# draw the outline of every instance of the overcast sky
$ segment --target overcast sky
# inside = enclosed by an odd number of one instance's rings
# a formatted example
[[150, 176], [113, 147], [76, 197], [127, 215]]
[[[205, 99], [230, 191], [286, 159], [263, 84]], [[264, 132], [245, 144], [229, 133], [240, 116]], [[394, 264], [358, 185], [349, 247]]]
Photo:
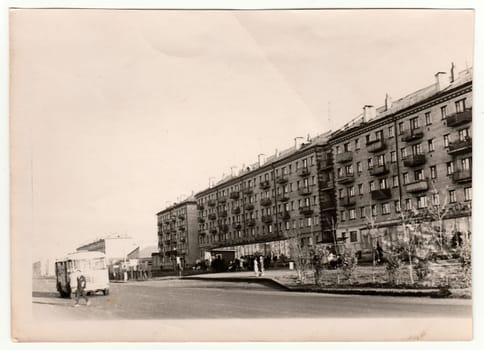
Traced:
[[[32, 241], [34, 259], [46, 255], [61, 255], [92, 239], [111, 233], [129, 234], [143, 243], [157, 242], [156, 213], [178, 197], [207, 188], [208, 178], [230, 173], [230, 167], [254, 162], [260, 152], [268, 155], [293, 145], [293, 137], [313, 135], [337, 128], [358, 115], [365, 104], [382, 105], [386, 92], [395, 99], [433, 83], [436, 71], [448, 71], [453, 60], [459, 70], [473, 63], [473, 14], [469, 11], [398, 10], [320, 11], [211, 11], [31, 10], [15, 12], [11, 18], [12, 118], [31, 128], [15, 140], [32, 150], [18, 157], [32, 157], [33, 218]], [[332, 123], [328, 122], [328, 102]]]

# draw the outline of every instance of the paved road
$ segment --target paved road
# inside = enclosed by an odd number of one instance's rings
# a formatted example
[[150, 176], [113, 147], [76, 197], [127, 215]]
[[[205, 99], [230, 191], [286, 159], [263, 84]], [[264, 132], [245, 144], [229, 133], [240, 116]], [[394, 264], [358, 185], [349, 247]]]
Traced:
[[253, 283], [196, 281], [192, 280], [157, 280], [140, 282], [112, 283], [110, 296], [95, 295], [91, 299], [92, 306], [73, 308], [74, 299], [60, 299], [55, 289], [55, 282], [51, 279], [34, 279], [33, 284], [33, 317], [45, 320], [52, 319], [94, 319], [98, 320], [109, 319], [191, 319], [201, 318], [208, 319], [233, 318], [342, 318], [351, 317], [355, 318], [382, 317], [448, 317], [471, 318], [471, 300], [396, 297], [340, 295], [278, 291]]

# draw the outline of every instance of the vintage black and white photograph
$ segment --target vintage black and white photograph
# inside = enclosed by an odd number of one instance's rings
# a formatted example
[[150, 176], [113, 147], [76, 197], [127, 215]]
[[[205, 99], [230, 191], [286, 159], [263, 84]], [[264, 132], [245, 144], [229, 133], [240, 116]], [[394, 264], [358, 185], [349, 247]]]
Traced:
[[12, 309], [12, 337], [18, 341], [266, 341], [472, 340], [472, 154], [474, 13], [472, 9], [444, 9], [143, 10], [111, 9], [10, 9], [10, 128]]

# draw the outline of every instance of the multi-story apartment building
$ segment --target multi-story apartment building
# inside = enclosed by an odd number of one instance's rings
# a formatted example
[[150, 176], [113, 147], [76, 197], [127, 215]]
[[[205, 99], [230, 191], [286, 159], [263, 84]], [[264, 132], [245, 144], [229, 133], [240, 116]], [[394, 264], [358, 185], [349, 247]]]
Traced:
[[160, 252], [161, 264], [172, 264], [175, 256], [181, 256], [186, 264], [194, 264], [199, 257], [198, 242], [198, 215], [196, 203], [192, 197], [188, 199], [173, 205], [157, 213], [158, 239], [158, 247]]
[[335, 182], [337, 202], [337, 238], [343, 238], [359, 250], [370, 249], [368, 228], [372, 221], [377, 225], [379, 233], [391, 239], [397, 239], [403, 210], [416, 209], [423, 212], [430, 206], [448, 210], [443, 220], [446, 232], [461, 232], [470, 231], [472, 191], [472, 140], [471, 136], [472, 104], [472, 69], [467, 69], [456, 76], [452, 68], [449, 80], [442, 72], [436, 73], [436, 83], [393, 102], [387, 96], [384, 107], [365, 106], [362, 115], [341, 129], [333, 133], [330, 141], [335, 159]]
[[332, 238], [330, 227], [335, 218], [335, 209], [332, 162], [330, 148], [326, 145], [328, 133], [314, 138], [300, 145], [296, 142], [294, 147], [274, 155], [264, 161], [260, 158], [258, 163], [244, 170], [236, 176], [225, 179], [214, 186], [195, 195], [199, 212], [199, 241], [201, 258], [212, 249], [222, 249], [233, 250], [236, 256], [243, 256], [258, 252], [267, 255], [291, 255], [287, 237], [297, 237], [303, 245], [310, 245], [319, 242], [330, 242]]

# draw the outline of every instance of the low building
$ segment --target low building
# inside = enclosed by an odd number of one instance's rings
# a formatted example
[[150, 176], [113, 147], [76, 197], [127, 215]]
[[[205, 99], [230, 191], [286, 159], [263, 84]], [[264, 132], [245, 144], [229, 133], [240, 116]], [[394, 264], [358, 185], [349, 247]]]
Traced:
[[134, 240], [134, 239], [128, 236], [113, 234], [105, 237], [83, 245], [75, 249], [78, 251], [96, 251], [103, 252], [106, 257], [107, 264], [110, 265], [118, 261], [127, 259], [127, 255], [137, 247], [137, 245]]

